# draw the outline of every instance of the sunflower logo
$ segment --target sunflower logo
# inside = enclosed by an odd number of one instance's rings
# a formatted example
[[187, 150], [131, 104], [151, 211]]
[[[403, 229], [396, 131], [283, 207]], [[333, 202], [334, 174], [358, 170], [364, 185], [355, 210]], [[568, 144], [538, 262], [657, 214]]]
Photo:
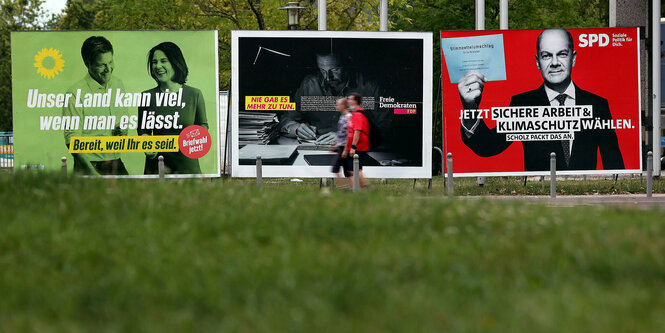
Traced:
[[44, 48], [36, 54], [34, 58], [35, 60], [34, 67], [36, 67], [38, 72], [41, 76], [45, 78], [50, 79], [62, 72], [64, 67], [65, 61], [62, 57], [59, 50], [51, 48], [48, 49]]

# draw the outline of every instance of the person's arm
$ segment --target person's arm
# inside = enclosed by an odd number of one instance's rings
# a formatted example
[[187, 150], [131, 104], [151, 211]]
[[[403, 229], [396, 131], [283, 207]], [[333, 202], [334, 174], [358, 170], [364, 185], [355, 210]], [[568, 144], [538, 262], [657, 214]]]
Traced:
[[[146, 129], [142, 128], [143, 120], [143, 116], [144, 116], [143, 112], [148, 110], [151, 106], [139, 106], [137, 110], [138, 118], [138, 120], [137, 135], [141, 136], [146, 135], [152, 135], [152, 129]], [[148, 91], [144, 91], [143, 93], [150, 93], [151, 95], [151, 99], [155, 98], [154, 94], [153, 94]]]
[[318, 84], [314, 79], [308, 76], [303, 81], [294, 95], [294, 99], [292, 102], [296, 104], [296, 110], [284, 112], [284, 116], [281, 120], [280, 132], [283, 136], [291, 138], [300, 138], [308, 140], [316, 139], [316, 128], [308, 124], [306, 112], [299, 111], [302, 109], [301, 100], [302, 96], [306, 94], [311, 85]]
[[[486, 78], [482, 73], [472, 70], [465, 74], [458, 82], [458, 90], [463, 109], [467, 110], [472, 109], [478, 109], [481, 101], [485, 82], [488, 80]], [[461, 120], [462, 134], [470, 138], [475, 132], [475, 130], [481, 121], [478, 117], [477, 119], [465, 119]]]
[[[121, 106], [123, 107], [116, 108], [114, 107], [115, 111], [114, 113], [116, 117], [117, 121], [117, 124], [115, 128], [112, 132], [112, 135], [117, 136], [127, 136], [128, 134], [128, 130], [127, 128], [123, 129], [121, 129], [119, 124], [120, 120], [123, 116], [128, 116], [129, 114], [129, 108], [127, 107]], [[119, 80], [117, 80], [117, 85], [116, 89], [120, 89], [123, 92], [125, 92], [125, 88], [123, 83]]]
[[[87, 175], [98, 175], [98, 173], [91, 163], [90, 159], [87, 157], [90, 155], [83, 153], [71, 153], [72, 156], [75, 163], [74, 165], [77, 165], [77, 172]], [[69, 143], [66, 148], [69, 149]]]
[[[78, 170], [84, 174], [94, 175], [98, 174], [94, 167], [91, 165], [89, 154], [71, 153]], [[71, 94], [68, 101], [67, 106], [63, 107], [62, 114], [64, 116], [75, 117], [79, 117], [81, 123], [84, 119], [83, 111], [76, 107], [75, 106], [75, 92], [70, 91], [67, 92]], [[65, 144], [69, 152], [70, 142], [72, 137], [84, 136], [81, 129], [72, 129], [70, 128], [63, 131], [64, 133]]]
[[[137, 134], [140, 136], [148, 135], [152, 135], [152, 129], [144, 129], [141, 127], [143, 123], [143, 112], [148, 110], [145, 106], [139, 106], [138, 109], [138, 121]], [[149, 159], [153, 159], [157, 156], [157, 152], [144, 152], [144, 153]], [[151, 93], [153, 99], [155, 96]], [[145, 91], [148, 92], [150, 91]]]
[[317, 138], [316, 143], [319, 145], [333, 145], [336, 141], [336, 133], [332, 131], [326, 133], [321, 135]]
[[361, 132], [363, 127], [363, 123], [362, 119], [365, 117], [360, 113], [354, 113], [349, 121], [348, 127], [348, 131], [349, 135], [347, 137], [344, 153], [349, 153], [349, 157], [354, 155], [356, 150], [355, 147], [359, 141]]
[[[597, 131], [599, 146], [603, 169], [610, 170], [625, 169], [625, 167], [620, 149], [618, 143], [618, 139], [614, 129], [603, 129]], [[603, 119], [612, 119], [611, 113], [609, 109], [609, 105], [606, 99], [603, 100], [598, 107], [598, 112], [594, 115]]]
[[355, 136], [355, 132], [353, 129], [354, 118], [352, 114], [347, 125], [347, 137], [344, 148], [343, 147], [342, 154], [342, 158], [346, 158], [347, 157], [352, 144], [353, 139]]
[[349, 156], [351, 156], [351, 157], [355, 154], [356, 150], [354, 147], [356, 147], [356, 146], [359, 141], [361, 133], [361, 131], [356, 129], [357, 130], [354, 130], [353, 138], [349, 152]]
[[[472, 150], [477, 155], [483, 157], [494, 156], [506, 150], [512, 142], [506, 140], [505, 134], [498, 133], [497, 128], [489, 129], [484, 121], [479, 117], [477, 117], [478, 111], [473, 119], [463, 119], [460, 123], [461, 138], [464, 144]], [[466, 110], [475, 110], [479, 109], [482, 94], [486, 80], [485, 76], [476, 71], [472, 70], [459, 80], [458, 85], [458, 90], [462, 104], [462, 107]], [[516, 106], [522, 103], [511, 99], [510, 106]]]
[[207, 129], [209, 129], [209, 127], [207, 119], [205, 103], [203, 96], [200, 90], [196, 89], [197, 96], [196, 101], [197, 101], [196, 106], [196, 111], [194, 124], [199, 125]]

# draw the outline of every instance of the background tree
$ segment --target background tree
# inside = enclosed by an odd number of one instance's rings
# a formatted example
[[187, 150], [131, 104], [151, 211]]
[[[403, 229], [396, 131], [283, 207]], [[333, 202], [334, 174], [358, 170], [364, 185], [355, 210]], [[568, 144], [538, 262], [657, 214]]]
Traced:
[[[219, 31], [220, 89], [230, 89], [230, 30], [286, 30], [286, 11], [278, 9], [285, 5], [285, 1], [277, 0], [167, 0], [159, 1], [119, 0], [69, 0], [57, 28], [64, 30], [137, 30], [160, 29], [168, 30], [213, 29]], [[378, 0], [328, 0], [328, 30], [376, 30], [378, 26]], [[306, 29], [317, 29], [316, 0], [306, 0], [301, 3], [308, 8], [301, 11], [301, 28]]]
[[[172, 30], [213, 29], [219, 31], [220, 89], [230, 89], [230, 30], [286, 30], [286, 12], [278, 9], [286, 4], [286, 0], [170, 0], [154, 1], [132, 0], [68, 0], [64, 12], [49, 20], [40, 19], [42, 0], [1, 0], [3, 8], [0, 57], [0, 86], [0, 130], [11, 130], [11, 91], [9, 31], [51, 28], [61, 30]], [[441, 68], [439, 34], [440, 30], [474, 30], [475, 11], [474, 0], [389, 0], [389, 25], [391, 31], [424, 31], [433, 33], [435, 43], [433, 52], [434, 66], [434, 141], [436, 145], [442, 142], [441, 101], [439, 82]], [[556, 27], [601, 27], [607, 25], [608, 5], [606, 0], [561, 0], [554, 2], [544, 2], [536, 0], [509, 0], [510, 29]], [[327, 0], [327, 30], [379, 30], [379, 0]], [[301, 5], [308, 8], [301, 10], [301, 29], [317, 30], [317, 0], [302, 0]], [[499, 0], [486, 0], [486, 29], [499, 29]]]
[[42, 29], [45, 19], [41, 10], [42, 0], [2, 0], [1, 4], [2, 10], [0, 24], [0, 131], [11, 131], [12, 127], [12, 102], [11, 73], [11, 48], [10, 31], [35, 30]]

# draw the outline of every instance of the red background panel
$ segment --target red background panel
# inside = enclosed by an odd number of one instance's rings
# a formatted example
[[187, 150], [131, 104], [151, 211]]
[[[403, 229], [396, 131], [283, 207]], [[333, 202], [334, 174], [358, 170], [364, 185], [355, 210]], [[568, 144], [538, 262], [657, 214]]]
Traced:
[[[639, 36], [637, 28], [596, 28], [594, 29], [566, 29], [572, 34], [577, 52], [576, 63], [572, 71], [572, 80], [578, 87], [607, 99], [613, 119], [630, 119], [633, 129], [615, 129], [626, 169], [640, 169], [640, 148], [639, 71], [638, 54]], [[543, 30], [534, 30], [484, 31], [441, 31], [441, 38], [461, 37], [503, 34], [507, 81], [487, 81], [479, 108], [486, 109], [502, 106], [508, 106], [513, 95], [538, 88], [544, 82], [536, 65], [536, 39]], [[486, 158], [478, 156], [465, 146], [461, 139], [459, 114], [462, 108], [456, 82], [450, 83], [445, 58], [442, 62], [443, 84], [443, 103], [444, 147], [446, 153], [452, 152], [454, 157], [454, 173], [489, 173], [524, 172], [523, 150], [520, 142], [515, 142], [505, 151], [495, 156]], [[590, 47], [580, 47], [580, 34], [609, 34], [609, 45], [600, 48], [597, 43]], [[613, 34], [625, 34], [633, 40], [621, 42], [622, 46], [613, 46], [612, 39]], [[485, 120], [489, 128], [495, 127], [495, 121]]]

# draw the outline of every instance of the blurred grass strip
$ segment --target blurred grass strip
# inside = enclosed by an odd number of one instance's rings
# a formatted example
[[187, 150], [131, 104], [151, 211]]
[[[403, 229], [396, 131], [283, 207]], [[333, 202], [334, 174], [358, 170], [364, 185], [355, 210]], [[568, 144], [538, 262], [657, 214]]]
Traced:
[[[412, 180], [392, 181], [361, 194], [320, 191], [316, 179], [293, 184], [285, 180], [265, 180], [263, 192], [256, 191], [253, 180], [126, 180], [63, 178], [48, 173], [0, 174], [0, 332], [445, 332], [659, 332], [665, 325], [665, 226], [662, 211], [599, 207], [550, 207], [531, 203], [454, 200], [421, 200], [417, 197], [442, 195], [442, 187], [428, 193], [422, 180], [414, 192]], [[513, 190], [522, 184], [516, 179], [489, 180], [481, 191]], [[622, 191], [638, 190], [639, 178], [606, 185]], [[458, 182], [460, 192], [476, 189], [475, 179]]]

